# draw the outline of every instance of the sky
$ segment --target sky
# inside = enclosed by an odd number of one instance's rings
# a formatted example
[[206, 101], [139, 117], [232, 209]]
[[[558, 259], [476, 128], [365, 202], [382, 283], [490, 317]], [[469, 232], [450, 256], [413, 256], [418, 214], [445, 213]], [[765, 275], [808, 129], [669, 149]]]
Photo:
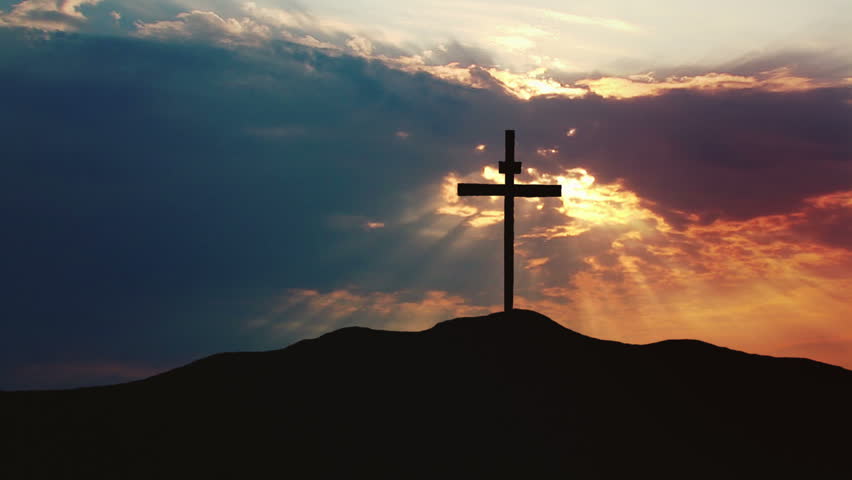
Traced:
[[0, 389], [63, 388], [128, 381], [152, 375], [216, 352], [275, 349], [349, 325], [420, 331], [442, 320], [502, 310], [502, 198], [456, 196], [457, 182], [500, 183], [504, 129], [517, 130], [516, 159], [525, 165], [517, 183], [562, 184], [562, 198], [516, 200], [516, 302], [589, 336], [633, 343], [685, 337], [765, 355], [804, 357], [852, 368], [852, 7], [849, 1], [619, 1], [535, 2], [243, 1], [0, 0], [0, 144], [3, 152], [0, 182], [3, 264], [0, 335]]

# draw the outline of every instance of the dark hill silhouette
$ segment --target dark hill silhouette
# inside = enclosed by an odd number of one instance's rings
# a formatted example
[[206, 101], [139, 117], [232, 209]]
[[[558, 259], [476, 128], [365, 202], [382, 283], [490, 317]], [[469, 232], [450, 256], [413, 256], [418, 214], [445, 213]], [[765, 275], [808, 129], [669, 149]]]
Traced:
[[449, 320], [423, 332], [393, 332], [349, 327], [272, 352], [218, 354], [151, 378], [122, 385], [62, 391], [0, 393], [2, 433], [12, 446], [4, 449], [3, 472], [20, 472], [6, 478], [383, 478], [836, 478], [848, 475], [852, 400], [852, 371], [810, 360], [777, 358], [748, 354], [692, 340], [672, 340], [641, 346], [595, 339], [573, 332], [532, 311]]

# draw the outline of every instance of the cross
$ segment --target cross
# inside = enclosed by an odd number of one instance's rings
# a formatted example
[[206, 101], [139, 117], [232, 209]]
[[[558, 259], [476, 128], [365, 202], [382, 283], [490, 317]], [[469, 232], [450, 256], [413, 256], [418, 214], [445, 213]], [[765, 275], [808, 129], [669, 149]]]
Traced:
[[505, 175], [505, 184], [478, 184], [458, 183], [458, 196], [504, 196], [504, 311], [509, 314], [513, 309], [513, 295], [514, 273], [513, 265], [514, 245], [514, 197], [561, 197], [561, 185], [514, 185], [514, 175], [521, 173], [521, 162], [515, 162], [514, 157], [515, 130], [505, 130], [505, 161], [499, 161], [499, 172]]

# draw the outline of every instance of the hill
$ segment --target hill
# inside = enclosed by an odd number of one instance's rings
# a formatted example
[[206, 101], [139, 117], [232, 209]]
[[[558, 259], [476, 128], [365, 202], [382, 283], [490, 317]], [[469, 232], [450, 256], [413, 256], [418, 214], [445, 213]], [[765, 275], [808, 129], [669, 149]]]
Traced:
[[833, 478], [848, 470], [849, 433], [852, 429], [852, 371], [808, 360], [752, 355], [692, 340], [672, 340], [646, 345], [631, 345], [591, 338], [569, 330], [536, 312], [520, 311], [449, 320], [422, 332], [393, 332], [349, 327], [275, 351], [218, 354], [157, 376], [127, 384], [62, 391], [0, 392], [0, 421], [11, 446], [4, 449], [4, 470], [18, 473], [5, 478], [248, 478], [262, 477], [411, 478], [620, 478], [625, 475], [670, 478]]

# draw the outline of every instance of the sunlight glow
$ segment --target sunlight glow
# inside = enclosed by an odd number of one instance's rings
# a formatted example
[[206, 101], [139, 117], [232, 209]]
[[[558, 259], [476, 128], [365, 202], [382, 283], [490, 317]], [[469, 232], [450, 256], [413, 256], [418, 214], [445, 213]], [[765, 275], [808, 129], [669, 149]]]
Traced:
[[[674, 229], [661, 215], [653, 211], [656, 205], [625, 187], [621, 181], [602, 183], [586, 168], [577, 167], [549, 173], [528, 166], [517, 183], [560, 184], [564, 192], [556, 209], [549, 200], [534, 199], [516, 204], [516, 217], [527, 225], [516, 236], [516, 251], [520, 259], [518, 305], [528, 301], [561, 323], [593, 336], [641, 344], [669, 338], [698, 338], [721, 345], [764, 354], [795, 354], [852, 367], [847, 348], [836, 339], [852, 338], [852, 332], [844, 322], [852, 313], [847, 294], [852, 288], [852, 251], [823, 241], [821, 235], [838, 235], [833, 223], [852, 216], [852, 189], [806, 199], [798, 211], [743, 220], [719, 219], [710, 224], [700, 223], [695, 212], [674, 212], [689, 222]], [[464, 176], [447, 175], [438, 213], [466, 217], [467, 236], [481, 240], [481, 228], [502, 221], [502, 212], [488, 197], [459, 197], [450, 188], [460, 181], [502, 183], [503, 177], [495, 168], [488, 166]], [[497, 228], [486, 234], [500, 235]]]
[[536, 151], [537, 154], [543, 156], [556, 155], [559, 151], [559, 150], [555, 148], [538, 148]]
[[525, 237], [535, 237], [554, 238], [579, 235], [596, 226], [613, 225], [631, 225], [639, 229], [646, 223], [652, 223], [663, 229], [669, 228], [663, 219], [646, 208], [640, 205], [640, 199], [635, 193], [624, 188], [619, 180], [610, 184], [600, 184], [586, 169], [578, 167], [566, 170], [560, 175], [541, 173], [532, 167], [527, 170], [532, 177], [529, 183], [551, 184], [556, 183], [562, 185], [562, 206], [556, 209], [568, 219], [564, 224], [548, 227], [539, 227]]
[[[559, 175], [543, 173], [534, 168], [526, 168], [527, 179], [516, 178], [516, 184], [562, 184], [561, 206], [555, 210], [565, 216], [565, 222], [558, 225], [535, 227], [532, 232], [520, 236], [527, 237], [555, 238], [580, 235], [596, 226], [628, 225], [641, 230], [645, 224], [653, 224], [659, 229], [666, 230], [670, 228], [663, 218], [640, 205], [640, 199], [635, 193], [624, 188], [619, 181], [609, 184], [596, 183], [596, 178], [580, 167], [565, 170]], [[443, 204], [436, 211], [441, 214], [461, 216], [481, 215], [468, 224], [475, 227], [487, 226], [499, 221], [494, 214], [485, 214], [484, 197], [458, 197], [454, 186], [462, 180], [453, 173], [445, 177], [442, 189]], [[488, 165], [483, 167], [478, 179], [498, 184], [504, 183], [504, 176], [494, 167]], [[538, 198], [523, 198], [534, 205], [536, 210], [543, 210], [544, 206]], [[548, 155], [555, 153], [557, 149], [539, 149]], [[477, 180], [468, 174], [467, 182]], [[499, 197], [487, 197], [492, 202]]]

